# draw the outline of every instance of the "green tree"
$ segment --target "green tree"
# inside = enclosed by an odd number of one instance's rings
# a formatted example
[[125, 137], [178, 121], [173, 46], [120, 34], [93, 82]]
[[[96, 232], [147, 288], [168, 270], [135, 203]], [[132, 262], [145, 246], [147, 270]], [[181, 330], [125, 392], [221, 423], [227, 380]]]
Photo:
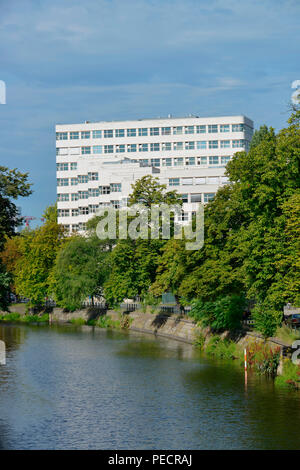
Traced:
[[105, 249], [105, 245], [95, 237], [89, 238], [75, 236], [67, 241], [61, 248], [58, 254], [51, 276], [50, 291], [59, 305], [67, 309], [72, 311], [81, 307], [82, 303], [87, 297], [102, 294], [102, 288], [109, 272], [109, 257], [110, 253]]
[[40, 227], [34, 230], [24, 230], [20, 236], [20, 248], [21, 256], [16, 263], [14, 275], [15, 283], [16, 293], [30, 299], [32, 305], [40, 305], [44, 303], [46, 297], [49, 296], [49, 288], [50, 276], [56, 257], [59, 248], [63, 240], [64, 235], [64, 231], [63, 227], [55, 222], [48, 221]]

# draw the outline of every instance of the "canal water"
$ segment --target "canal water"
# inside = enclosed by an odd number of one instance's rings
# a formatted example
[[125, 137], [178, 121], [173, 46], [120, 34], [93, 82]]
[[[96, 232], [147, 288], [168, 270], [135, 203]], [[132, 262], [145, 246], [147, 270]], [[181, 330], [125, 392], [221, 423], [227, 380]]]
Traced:
[[243, 370], [232, 363], [218, 362], [205, 357], [189, 345], [171, 340], [134, 333], [124, 333], [87, 327], [61, 326], [22, 326], [1, 324], [0, 329], [0, 339], [5, 340], [7, 351], [7, 364], [0, 366], [0, 448], [9, 449], [252, 449], [300, 449], [300, 393], [278, 390], [271, 380], [249, 374], [246, 388]]

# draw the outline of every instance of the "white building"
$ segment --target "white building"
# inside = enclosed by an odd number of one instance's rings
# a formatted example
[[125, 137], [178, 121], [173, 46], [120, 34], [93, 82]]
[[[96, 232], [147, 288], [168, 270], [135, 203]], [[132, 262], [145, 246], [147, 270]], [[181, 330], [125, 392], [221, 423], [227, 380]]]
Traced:
[[132, 189], [131, 185], [138, 179], [145, 175], [153, 174], [171, 190], [176, 189], [183, 199], [183, 220], [187, 220], [196, 208], [198, 202], [206, 203], [213, 197], [219, 187], [227, 182], [224, 172], [226, 164], [237, 151], [248, 150], [253, 131], [253, 121], [244, 116], [232, 116], [203, 118], [197, 117], [145, 119], [130, 121], [100, 122], [87, 122], [80, 124], [56, 125], [57, 192], [58, 221], [71, 231], [84, 230], [86, 221], [93, 217], [98, 207], [112, 205], [117, 208], [124, 206]]

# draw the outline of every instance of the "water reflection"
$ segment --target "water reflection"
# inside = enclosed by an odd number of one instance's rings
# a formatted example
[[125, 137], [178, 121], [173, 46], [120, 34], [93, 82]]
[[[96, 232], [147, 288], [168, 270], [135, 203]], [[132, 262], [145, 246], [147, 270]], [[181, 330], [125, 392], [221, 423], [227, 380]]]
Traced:
[[299, 448], [299, 438], [297, 428], [299, 421], [299, 394], [275, 390], [273, 382], [249, 373], [246, 392], [244, 381], [244, 370], [230, 363], [215, 362], [197, 352], [189, 345], [162, 338], [156, 338], [131, 332], [127, 333], [67, 325], [63, 326], [39, 327], [2, 325], [0, 329], [0, 339], [7, 341], [9, 352], [7, 365], [0, 370], [0, 447], [18, 449], [43, 448], [52, 449], [75, 448], [122, 449], [212, 449], [231, 448], [244, 449]]

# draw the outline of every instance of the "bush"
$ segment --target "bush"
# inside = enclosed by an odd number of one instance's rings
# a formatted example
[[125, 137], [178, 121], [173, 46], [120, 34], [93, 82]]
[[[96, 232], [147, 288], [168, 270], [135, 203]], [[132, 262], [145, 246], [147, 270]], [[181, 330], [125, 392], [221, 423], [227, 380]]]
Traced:
[[87, 323], [85, 319], [81, 318], [72, 318], [71, 321], [72, 324], [77, 326], [84, 325]]
[[276, 376], [280, 358], [280, 349], [279, 347], [273, 350], [271, 347], [264, 343], [253, 342], [248, 345], [247, 350], [247, 361], [250, 368], [254, 368], [256, 372], [260, 373], [264, 373], [272, 376]]
[[255, 323], [255, 327], [265, 338], [272, 337], [275, 333], [277, 329], [281, 324], [282, 318], [282, 312], [273, 309], [263, 304], [259, 304], [254, 307], [252, 314], [252, 317]]
[[197, 300], [192, 303], [192, 308], [190, 314], [190, 316], [201, 323], [205, 327], [209, 326], [213, 330], [217, 331], [228, 330], [234, 330], [240, 328], [244, 308], [245, 306], [245, 298], [242, 296], [234, 295], [217, 298], [217, 300], [213, 301], [204, 302], [200, 300]]
[[206, 353], [220, 359], [225, 359], [229, 360], [242, 358], [242, 350], [238, 347], [236, 343], [228, 340], [223, 340], [218, 336], [212, 336], [208, 342], [206, 349]]
[[288, 387], [297, 388], [297, 390], [300, 386], [300, 365], [294, 364], [291, 360], [287, 359], [285, 359], [283, 365], [283, 374], [280, 376], [276, 377], [275, 382], [276, 385], [283, 387]]

